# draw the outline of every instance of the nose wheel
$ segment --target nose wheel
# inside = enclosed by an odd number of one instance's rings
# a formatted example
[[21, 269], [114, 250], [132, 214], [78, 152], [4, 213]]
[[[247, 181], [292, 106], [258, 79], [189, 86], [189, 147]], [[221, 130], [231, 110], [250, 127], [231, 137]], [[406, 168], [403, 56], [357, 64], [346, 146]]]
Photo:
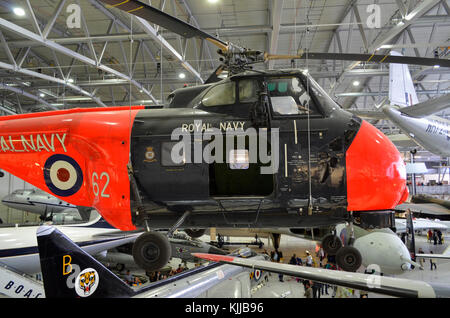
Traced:
[[199, 238], [205, 234], [206, 232], [206, 230], [204, 229], [184, 229], [185, 233], [189, 235], [192, 238]]

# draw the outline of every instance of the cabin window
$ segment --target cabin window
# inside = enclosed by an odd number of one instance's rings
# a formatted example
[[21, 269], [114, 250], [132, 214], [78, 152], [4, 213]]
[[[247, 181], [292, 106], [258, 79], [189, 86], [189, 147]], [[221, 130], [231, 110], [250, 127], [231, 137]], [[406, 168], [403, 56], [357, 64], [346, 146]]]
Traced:
[[244, 149], [239, 149], [241, 150], [231, 150], [229, 154], [229, 161], [230, 169], [233, 170], [248, 170], [250, 165], [249, 155], [249, 151]]
[[208, 91], [203, 98], [202, 103], [204, 106], [209, 107], [219, 106], [226, 105], [231, 105], [235, 104], [236, 98], [236, 82], [227, 82], [222, 84], [215, 86]]
[[173, 157], [172, 151], [175, 145], [179, 144], [178, 143], [172, 142], [163, 142], [161, 145], [161, 165], [164, 167], [180, 167], [185, 165], [186, 163], [185, 152], [177, 154], [176, 155], [175, 153]]
[[283, 77], [281, 78], [272, 78], [268, 80], [268, 90], [272, 105], [273, 112], [275, 116], [302, 115], [318, 115], [319, 113], [314, 102], [311, 98], [310, 95], [301, 82], [297, 77]]
[[241, 80], [239, 83], [239, 99], [241, 103], [253, 103], [258, 101], [258, 82], [254, 80]]

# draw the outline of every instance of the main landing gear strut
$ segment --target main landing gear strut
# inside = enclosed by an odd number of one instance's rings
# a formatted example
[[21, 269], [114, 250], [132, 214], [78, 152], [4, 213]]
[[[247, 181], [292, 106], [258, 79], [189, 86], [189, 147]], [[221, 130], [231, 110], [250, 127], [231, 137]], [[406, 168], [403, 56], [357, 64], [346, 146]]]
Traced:
[[138, 266], [148, 271], [153, 271], [158, 270], [162, 268], [168, 263], [170, 259], [172, 254], [171, 250], [171, 246], [167, 237], [161, 233], [152, 231], [147, 231], [138, 237], [135, 242], [133, 246], [132, 252], [134, 260]]
[[[151, 231], [147, 223], [149, 221], [145, 219], [146, 229], [147, 231], [138, 237], [134, 243], [132, 253], [136, 264], [147, 271], [155, 271], [161, 269], [169, 262], [172, 255], [172, 248], [169, 240], [177, 229], [183, 224], [186, 218], [190, 215], [191, 211], [186, 211], [171, 228], [166, 235], [155, 231]], [[192, 237], [196, 236], [199, 237], [203, 235], [206, 230], [190, 230], [191, 234], [187, 231], [186, 232]]]
[[[164, 267], [170, 260], [172, 253], [171, 245], [167, 236], [161, 233], [150, 230], [147, 218], [144, 222], [146, 227], [146, 232], [140, 235], [133, 244], [132, 254], [136, 264], [143, 269], [150, 272], [158, 270]], [[136, 211], [138, 215], [144, 211], [141, 197], [136, 182], [131, 164], [127, 166], [133, 196], [136, 202]]]
[[324, 252], [331, 256], [335, 256], [336, 264], [345, 271], [352, 272], [356, 272], [362, 263], [362, 257], [360, 253], [353, 245], [355, 240], [353, 226], [353, 219], [349, 223], [348, 228], [350, 233], [348, 241], [344, 242], [345, 246], [339, 237], [334, 233], [328, 235], [324, 237], [322, 241], [322, 245]]

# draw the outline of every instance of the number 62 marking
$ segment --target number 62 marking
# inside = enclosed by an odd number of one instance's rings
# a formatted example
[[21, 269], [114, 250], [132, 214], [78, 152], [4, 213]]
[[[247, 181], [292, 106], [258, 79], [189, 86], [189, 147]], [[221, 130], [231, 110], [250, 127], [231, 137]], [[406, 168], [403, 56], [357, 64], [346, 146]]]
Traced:
[[[100, 196], [106, 198], [110, 198], [110, 195], [106, 193], [105, 192], [108, 186], [110, 181], [110, 177], [108, 173], [105, 172], [101, 173], [100, 178], [96, 172], [95, 171], [92, 175], [92, 182], [93, 192], [96, 197]], [[100, 188], [98, 183], [96, 182], [100, 179], [101, 181], [105, 176], [106, 180], [106, 181], [101, 192], [100, 194]]]

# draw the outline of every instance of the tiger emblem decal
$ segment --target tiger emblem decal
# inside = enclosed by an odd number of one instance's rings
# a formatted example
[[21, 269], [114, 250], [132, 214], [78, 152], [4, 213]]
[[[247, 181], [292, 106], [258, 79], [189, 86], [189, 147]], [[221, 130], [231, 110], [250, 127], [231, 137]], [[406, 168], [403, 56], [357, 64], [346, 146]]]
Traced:
[[99, 282], [99, 276], [96, 270], [92, 269], [93, 268], [89, 268], [84, 270], [78, 275], [78, 276], [76, 280], [75, 287], [75, 289], [77, 293], [80, 297], [88, 297], [92, 295], [94, 293], [98, 286]]

